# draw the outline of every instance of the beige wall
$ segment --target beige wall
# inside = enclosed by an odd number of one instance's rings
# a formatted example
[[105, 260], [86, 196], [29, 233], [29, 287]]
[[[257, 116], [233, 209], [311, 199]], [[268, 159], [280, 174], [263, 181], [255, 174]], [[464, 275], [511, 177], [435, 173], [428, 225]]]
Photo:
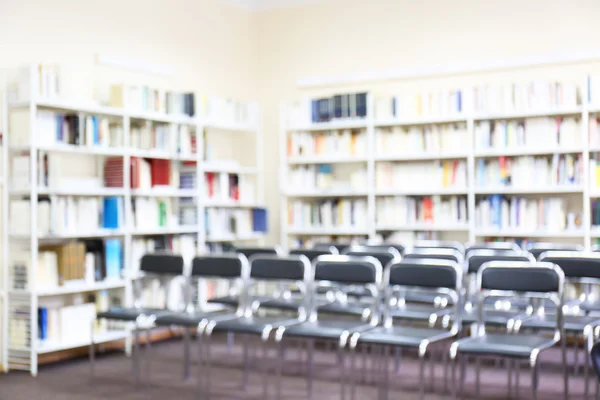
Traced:
[[279, 105], [281, 100], [291, 100], [310, 95], [357, 88], [379, 91], [412, 90], [430, 87], [449, 88], [480, 82], [519, 79], [531, 79], [541, 76], [570, 79], [579, 82], [587, 71], [599, 69], [597, 63], [456, 76], [340, 87], [303, 90], [296, 88], [297, 79], [310, 76], [333, 75], [400, 69], [419, 66], [444, 65], [465, 61], [485, 61], [539, 54], [570, 52], [581, 50], [600, 49], [596, 40], [600, 34], [600, 26], [596, 22], [600, 16], [600, 3], [595, 0], [566, 1], [562, 0], [495, 0], [491, 1], [469, 0], [446, 1], [436, 0], [331, 0], [302, 7], [273, 10], [258, 14], [259, 65], [258, 82], [261, 105], [265, 115], [265, 154], [273, 155], [266, 160], [267, 182], [266, 190], [271, 219], [270, 224], [271, 240], [279, 240], [279, 194], [276, 169], [278, 165]]

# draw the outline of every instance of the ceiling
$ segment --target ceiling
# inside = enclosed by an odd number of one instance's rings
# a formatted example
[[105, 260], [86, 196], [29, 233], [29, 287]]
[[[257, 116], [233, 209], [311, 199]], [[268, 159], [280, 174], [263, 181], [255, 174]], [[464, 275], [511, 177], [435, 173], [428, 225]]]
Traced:
[[326, 0], [220, 0], [227, 3], [235, 5], [251, 11], [261, 11], [280, 8], [292, 7], [307, 4], [312, 4], [324, 1]]

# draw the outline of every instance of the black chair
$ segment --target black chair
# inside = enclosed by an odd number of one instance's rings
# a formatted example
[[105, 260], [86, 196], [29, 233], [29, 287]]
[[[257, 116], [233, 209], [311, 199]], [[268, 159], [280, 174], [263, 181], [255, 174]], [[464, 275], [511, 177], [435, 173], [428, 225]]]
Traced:
[[[356, 346], [377, 346], [382, 347], [382, 351], [377, 356], [383, 355], [384, 360], [383, 371], [384, 393], [380, 393], [385, 399], [389, 390], [389, 361], [388, 352], [390, 348], [417, 348], [420, 361], [420, 397], [424, 398], [424, 383], [425, 361], [429, 348], [440, 342], [455, 338], [461, 329], [461, 307], [460, 296], [462, 281], [462, 267], [455, 262], [443, 260], [429, 260], [415, 259], [392, 262], [385, 268], [384, 277], [385, 296], [383, 325], [364, 332], [354, 333], [350, 341], [350, 349], [354, 357]], [[405, 320], [400, 324], [394, 323], [400, 319], [393, 315], [394, 306], [392, 301], [398, 291], [403, 291], [409, 289], [432, 293], [442, 293], [453, 298], [451, 311], [454, 316], [454, 322], [449, 329], [431, 328], [407, 325]], [[352, 379], [352, 398], [355, 399], [355, 380]], [[354, 378], [355, 374], [353, 370], [349, 375]], [[354, 360], [351, 365], [355, 365]]]
[[464, 255], [465, 249], [463, 244], [459, 242], [455, 241], [428, 240], [418, 240], [413, 243], [412, 248], [415, 249], [419, 249], [423, 248], [424, 249], [428, 248], [439, 249], [452, 249]]
[[506, 251], [523, 252], [519, 245], [514, 242], [485, 242], [483, 243], [479, 243], [467, 244], [465, 247], [465, 258], [467, 258], [470, 252], [477, 250], [497, 250]]
[[[310, 399], [312, 396], [314, 341], [319, 340], [336, 343], [338, 348], [338, 364], [341, 370], [340, 375], [342, 383], [345, 378], [345, 364], [343, 350], [352, 334], [375, 327], [379, 320], [379, 302], [373, 302], [373, 308], [370, 313], [370, 320], [366, 322], [356, 318], [350, 318], [342, 320], [334, 320], [322, 319], [318, 314], [315, 304], [311, 302], [311, 309], [307, 321], [288, 327], [281, 327], [275, 336], [275, 340], [279, 345], [279, 354], [276, 373], [277, 385], [277, 398], [281, 398], [281, 374], [284, 362], [284, 344], [288, 339], [307, 340], [308, 344], [307, 356], [308, 360], [307, 388]], [[314, 283], [325, 282], [331, 282], [343, 285], [357, 285], [361, 284], [367, 286], [375, 299], [379, 298], [379, 288], [382, 282], [382, 266], [374, 257], [326, 256], [320, 256], [313, 263]], [[316, 285], [312, 285], [314, 294]]]
[[415, 259], [422, 258], [454, 261], [462, 265], [464, 259], [463, 254], [459, 251], [453, 248], [449, 248], [419, 247], [412, 247], [414, 248], [407, 249], [404, 255], [404, 259]]
[[[568, 385], [566, 371], [566, 358], [562, 309], [563, 301], [564, 273], [557, 265], [550, 263], [507, 262], [495, 261], [484, 264], [479, 270], [477, 276], [478, 311], [477, 325], [472, 337], [461, 339], [452, 344], [450, 351], [450, 359], [456, 361], [460, 356], [460, 392], [464, 387], [466, 356], [476, 357], [476, 398], [480, 398], [480, 357], [504, 357], [517, 363], [517, 378], [519, 363], [528, 363], [532, 369], [532, 399], [537, 399], [538, 376], [539, 374], [538, 357], [541, 352], [555, 345], [562, 340], [562, 356], [565, 398], [568, 394]], [[484, 302], [489, 297], [515, 297], [549, 299], [556, 305], [557, 319], [551, 337], [510, 333], [487, 333]], [[512, 386], [512, 373], [509, 371], [509, 396]], [[455, 374], [456, 368], [453, 368], [453, 381], [456, 385]], [[454, 392], [456, 396], [456, 386]]]
[[536, 243], [529, 243], [526, 248], [538, 261], [541, 255], [545, 252], [550, 251], [583, 251], [584, 247], [580, 245], [574, 244], [550, 243], [545, 243], [540, 242]]
[[[305, 256], [298, 256], [280, 257], [276, 255], [254, 255], [250, 264], [250, 277], [246, 280], [244, 293], [247, 301], [243, 313], [235, 318], [218, 318], [209, 321], [204, 332], [207, 342], [205, 347], [207, 352], [205, 376], [206, 380], [205, 396], [210, 399], [210, 374], [211, 370], [210, 339], [214, 332], [220, 332], [235, 333], [244, 335], [244, 376], [243, 380], [244, 390], [246, 390], [248, 381], [248, 343], [246, 339], [250, 336], [260, 337], [267, 359], [267, 342], [272, 332], [275, 332], [282, 328], [300, 324], [307, 320], [310, 304], [307, 290], [311, 280], [311, 263]], [[301, 303], [290, 316], [277, 315], [273, 316], [259, 316], [258, 311], [269, 302], [261, 297], [255, 302], [256, 296], [252, 293], [255, 283], [260, 281], [283, 282], [296, 285], [302, 294]], [[268, 398], [267, 375], [269, 370], [265, 369], [265, 374], [263, 378], [263, 392], [264, 398]]]
[[91, 341], [89, 346], [90, 372], [93, 379], [95, 368], [95, 354], [94, 327], [98, 319], [128, 322], [133, 324], [134, 344], [135, 348], [133, 362], [136, 384], [140, 383], [141, 376], [140, 359], [140, 331], [145, 330], [147, 334], [147, 343], [150, 343], [149, 331], [154, 325], [156, 318], [173, 311], [167, 309], [165, 303], [164, 308], [145, 307], [142, 301], [142, 279], [159, 279], [161, 288], [165, 293], [165, 299], [168, 299], [168, 286], [173, 278], [182, 276], [184, 271], [184, 261], [181, 256], [168, 254], [146, 254], [140, 260], [140, 275], [133, 282], [134, 298], [133, 307], [112, 307], [106, 311], [97, 313], [96, 319], [92, 321]]
[[331, 247], [327, 250], [306, 249], [304, 248], [289, 250], [289, 254], [297, 256], [302, 255], [306, 256], [311, 262], [318, 257], [322, 255], [335, 255], [339, 254], [335, 247]]
[[341, 254], [345, 249], [351, 245], [352, 244], [346, 243], [317, 243], [311, 247], [315, 250], [324, 250], [331, 251], [331, 248], [333, 248], [338, 252], [336, 253]]

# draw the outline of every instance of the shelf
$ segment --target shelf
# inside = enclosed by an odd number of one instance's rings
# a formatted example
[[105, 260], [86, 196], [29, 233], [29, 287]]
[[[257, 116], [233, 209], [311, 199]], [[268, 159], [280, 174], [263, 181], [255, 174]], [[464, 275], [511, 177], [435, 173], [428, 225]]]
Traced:
[[463, 159], [468, 157], [468, 154], [463, 152], [454, 152], [442, 154], [436, 153], [421, 153], [417, 152], [412, 154], [401, 154], [379, 155], [375, 157], [375, 161], [411, 161], [428, 160], [451, 159]]
[[265, 205], [263, 204], [248, 202], [220, 201], [209, 200], [203, 205], [206, 207], [232, 208], [265, 208]]
[[205, 128], [210, 129], [220, 130], [224, 131], [242, 133], [254, 133], [258, 131], [258, 127], [249, 124], [235, 123], [234, 122], [228, 123], [221, 123], [208, 120], [204, 122]]
[[389, 226], [381, 225], [376, 227], [376, 231], [437, 231], [442, 232], [444, 231], [448, 232], [469, 231], [469, 224], [410, 224], [402, 226]]
[[313, 123], [307, 125], [290, 127], [286, 130], [290, 131], [318, 131], [329, 130], [352, 129], [366, 129], [368, 125], [366, 119], [354, 119], [350, 120], [334, 120], [329, 122]]
[[[87, 346], [91, 345], [91, 341], [89, 339], [70, 343], [42, 342], [38, 344], [37, 349], [36, 347], [37, 354], [42, 354], [55, 352]], [[127, 331], [108, 331], [108, 332], [94, 335], [94, 343], [99, 344], [126, 339], [129, 335]]]
[[233, 166], [221, 165], [216, 165], [204, 164], [202, 168], [204, 173], [218, 173], [241, 174], [245, 174], [249, 175], [258, 173], [258, 169], [254, 167]]
[[477, 188], [475, 190], [475, 194], [552, 194], [583, 193], [583, 187], [580, 185], [555, 185], [557, 186], [537, 187], [533, 186], [529, 187], [516, 187], [504, 186]]
[[348, 163], [363, 163], [368, 161], [368, 158], [365, 156], [304, 156], [300, 157], [294, 157], [288, 159], [288, 164], [325, 164]]
[[157, 197], [197, 197], [199, 192], [195, 189], [182, 189], [160, 188], [152, 188], [150, 189], [132, 189], [131, 192], [132, 196]]
[[600, 188], [594, 187], [590, 189], [589, 197], [592, 198], [600, 198]]
[[[122, 188], [104, 188], [106, 187], [92, 188], [43, 188], [41, 187], [37, 189], [39, 195], [49, 195], [72, 196], [124, 196], [126, 191]], [[27, 189], [22, 189], [12, 190], [12, 189], [8, 191], [12, 195], [16, 195], [27, 196], [31, 194], [31, 191]]]
[[156, 122], [167, 123], [190, 125], [194, 125], [198, 124], [199, 120], [193, 117], [185, 115], [172, 115], [164, 113], [145, 111], [134, 111], [126, 110], [124, 114], [131, 118]]
[[[67, 144], [62, 144], [57, 144], [36, 146], [36, 149], [41, 151], [63, 153], [78, 154], [106, 156], [125, 156], [126, 152], [123, 148], [92, 146], [83, 146]], [[21, 152], [27, 152], [31, 150], [31, 146], [22, 146], [10, 146], [10, 151]]]
[[480, 158], [490, 157], [511, 156], [543, 155], [562, 154], [582, 153], [583, 151], [582, 147], [572, 148], [531, 148], [523, 146], [522, 147], [495, 149], [483, 149], [475, 150], [474, 156]]
[[[77, 232], [61, 234], [44, 235], [38, 236], [38, 240], [43, 241], [51, 241], [72, 239], [83, 238], [94, 238], [115, 237], [124, 236], [126, 232], [120, 229], [101, 229], [96, 231], [90, 232]], [[32, 236], [28, 235], [14, 234], [8, 234], [12, 239], [21, 240], [30, 240]]]
[[527, 237], [550, 238], [556, 237], [557, 238], [569, 238], [567, 237], [582, 238], [584, 235], [583, 230], [552, 231], [527, 231], [511, 228], [504, 228], [500, 229], [496, 228], [489, 228], [485, 229], [475, 229], [475, 235], [481, 237], [495, 236], [504, 237]]
[[531, 110], [525, 111], [500, 113], [478, 114], [474, 116], [474, 120], [478, 121], [481, 120], [513, 119], [518, 119], [534, 117], [538, 117], [572, 115], [581, 115], [584, 109], [580, 106], [575, 107], [555, 108], [549, 109]]
[[[84, 104], [78, 104], [65, 101], [45, 99], [39, 99], [34, 102], [37, 107], [58, 110], [75, 113], [80, 112], [90, 114], [118, 117], [122, 117], [126, 114], [123, 109], [119, 108], [103, 106], [92, 103]], [[27, 101], [8, 104], [10, 108], [28, 108], [32, 102]]]
[[[52, 288], [42, 288], [37, 291], [37, 296], [42, 297], [57, 296], [67, 294], [90, 292], [104, 290], [120, 288], [124, 288], [127, 283], [123, 280], [107, 280], [109, 281], [96, 282], [92, 285], [84, 283], [78, 284], [74, 284]], [[28, 291], [23, 291], [13, 290], [10, 294], [28, 294]]]
[[418, 117], [410, 119], [396, 119], [394, 118], [377, 121], [373, 124], [377, 127], [396, 126], [408, 126], [430, 124], [450, 124], [464, 122], [462, 123], [467, 123], [467, 117], [463, 115], [459, 115], [455, 116], [442, 116], [422, 117]]
[[151, 150], [141, 149], [130, 149], [129, 154], [133, 157], [143, 158], [162, 159], [174, 160], [187, 161], [198, 161], [195, 154], [186, 155], [174, 154], [170, 152], [163, 150], [157, 150], [149, 149]]
[[329, 228], [287, 228], [287, 235], [312, 236], [324, 235], [339, 236], [361, 236], [368, 235], [368, 231], [365, 229], [360, 229], [341, 227], [338, 228], [334, 227]]
[[178, 227], [163, 227], [151, 229], [135, 229], [130, 233], [134, 236], [147, 236], [158, 235], [181, 234], [186, 234], [197, 233], [200, 227], [196, 226], [180, 226]]
[[286, 197], [299, 198], [316, 198], [339, 197], [366, 197], [369, 193], [365, 190], [354, 190], [351, 189], [347, 190], [326, 190], [316, 191], [294, 192], [290, 192], [286, 193]]
[[424, 188], [419, 189], [382, 189], [376, 190], [375, 195], [378, 196], [418, 196], [441, 195], [466, 195], [468, 192], [467, 188], [440, 188], [436, 189]]
[[221, 242], [226, 242], [245, 241], [258, 240], [264, 238], [267, 234], [263, 232], [256, 232], [251, 234], [241, 235], [230, 235], [214, 236], [208, 235], [206, 238], [206, 242], [214, 242], [212, 243]]

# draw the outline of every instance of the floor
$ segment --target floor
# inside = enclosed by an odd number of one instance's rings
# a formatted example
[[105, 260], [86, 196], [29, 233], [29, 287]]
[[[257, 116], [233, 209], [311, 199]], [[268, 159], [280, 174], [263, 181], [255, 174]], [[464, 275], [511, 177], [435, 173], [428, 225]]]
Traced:
[[[150, 368], [143, 372], [149, 373], [151, 383], [147, 387], [143, 378], [142, 385], [137, 389], [132, 374], [132, 360], [117, 352], [97, 356], [96, 379], [91, 383], [89, 376], [89, 364], [86, 358], [41, 367], [37, 378], [32, 378], [28, 373], [14, 372], [0, 376], [0, 400], [38, 400], [161, 399], [198, 399], [196, 376], [199, 372], [196, 364], [192, 365], [192, 379], [183, 381], [183, 347], [180, 340], [171, 340], [152, 345], [151, 351], [139, 353], [148, 357]], [[232, 351], [227, 347], [225, 336], [216, 338], [211, 347], [213, 364], [211, 372], [212, 392], [211, 400], [264, 399], [262, 388], [262, 373], [257, 372], [266, 366], [273, 368], [274, 349], [268, 362], [256, 357], [249, 379], [248, 391], [242, 390], [241, 341], [237, 336]], [[315, 354], [315, 377], [313, 400], [340, 399], [340, 386], [336, 381], [339, 377], [338, 362], [335, 352], [320, 347]], [[283, 398], [287, 400], [307, 399], [306, 384], [302, 360], [306, 360], [304, 351], [299, 351], [298, 343], [290, 343], [283, 383]], [[417, 388], [418, 364], [413, 354], [404, 354], [399, 375], [393, 371], [393, 359], [389, 357], [390, 379], [393, 387], [389, 399], [419, 399]], [[562, 399], [562, 376], [560, 372], [560, 353], [552, 349], [543, 354], [538, 400]], [[507, 399], [507, 368], [490, 362], [482, 366], [480, 399]], [[427, 366], [426, 373], [430, 374], [430, 365], [434, 366], [435, 379], [434, 392], [427, 386], [426, 400], [452, 399], [451, 394], [444, 393], [442, 360], [436, 360]], [[583, 382], [582, 373], [571, 375], [569, 399], [583, 399]], [[531, 399], [530, 376], [525, 365], [520, 368], [520, 399]], [[467, 368], [464, 398], [477, 398], [475, 391], [474, 363], [470, 362]], [[378, 399], [377, 391], [373, 384], [362, 384], [357, 387], [356, 400]], [[360, 371], [364, 359], [361, 354], [356, 360], [356, 375], [364, 376]], [[249, 347], [251, 358], [259, 347], [251, 342]], [[194, 345], [191, 355], [193, 360], [199, 353]], [[270, 398], [275, 398], [272, 385]], [[591, 385], [591, 391], [595, 391], [595, 385]], [[351, 362], [346, 358], [348, 367]]]

